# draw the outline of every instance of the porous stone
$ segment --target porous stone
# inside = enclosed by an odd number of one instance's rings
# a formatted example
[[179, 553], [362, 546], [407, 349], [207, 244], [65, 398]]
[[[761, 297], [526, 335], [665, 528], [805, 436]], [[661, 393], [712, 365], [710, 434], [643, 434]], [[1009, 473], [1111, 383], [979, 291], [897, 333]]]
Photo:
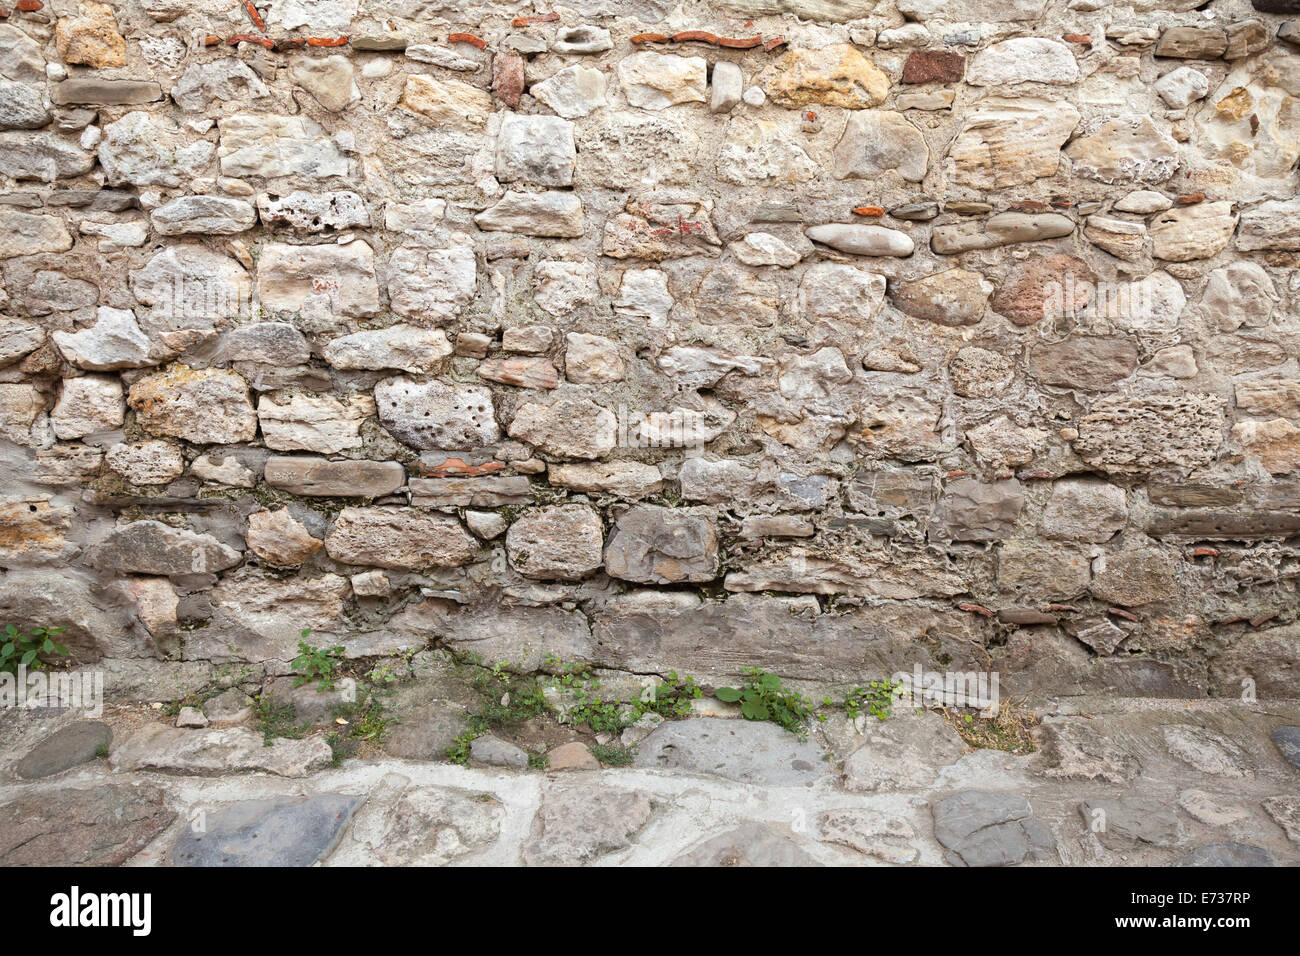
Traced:
[[526, 577], [545, 580], [577, 580], [598, 569], [602, 563], [603, 528], [599, 517], [593, 509], [584, 505], [560, 505], [528, 512], [512, 523], [506, 536], [506, 550], [513, 568]]
[[890, 296], [894, 306], [906, 314], [948, 326], [962, 326], [978, 324], [983, 317], [989, 296], [994, 287], [979, 274], [962, 269], [951, 269], [922, 278], [900, 283]]
[[414, 513], [398, 507], [349, 507], [340, 512], [325, 542], [325, 549], [331, 558], [344, 564], [365, 565], [395, 570], [421, 570], [433, 567], [453, 567], [469, 563], [477, 554], [477, 541], [466, 532], [455, 518], [442, 515]]
[[248, 383], [236, 373], [222, 369], [192, 369], [183, 365], [176, 365], [167, 370], [141, 379], [131, 386], [127, 400], [141, 426], [151, 434], [175, 437], [201, 444], [231, 444], [251, 440], [257, 432], [257, 418], [250, 399]]
[[840, 43], [818, 49], [794, 48], [786, 53], [763, 73], [760, 79], [764, 92], [778, 105], [792, 110], [819, 104], [850, 109], [863, 109], [875, 106], [882, 102], [888, 93], [890, 85], [888, 77], [852, 44]]

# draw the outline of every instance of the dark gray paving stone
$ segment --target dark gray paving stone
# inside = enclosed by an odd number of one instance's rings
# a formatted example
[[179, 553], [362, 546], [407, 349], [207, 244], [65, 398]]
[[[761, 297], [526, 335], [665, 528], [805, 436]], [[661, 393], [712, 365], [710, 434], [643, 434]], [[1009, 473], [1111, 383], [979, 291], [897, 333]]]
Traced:
[[1186, 867], [1270, 867], [1276, 865], [1271, 855], [1261, 847], [1237, 843], [1219, 843], [1201, 846], [1179, 861], [1176, 865]]
[[949, 851], [945, 856], [952, 865], [977, 867], [1013, 865], [1028, 861], [1048, 861], [1056, 853], [1056, 843], [1049, 830], [1032, 817], [1032, 809], [1027, 800], [1015, 794], [966, 791], [945, 798], [932, 806], [936, 838]]
[[195, 832], [194, 823], [178, 839], [170, 855], [171, 865], [191, 867], [224, 867], [257, 866], [297, 867], [309, 866], [335, 847], [349, 819], [364, 798], [337, 794], [319, 794], [309, 797], [245, 801], [228, 806], [202, 821], [204, 832]]
[[112, 740], [112, 731], [109, 725], [101, 721], [77, 721], [52, 734], [40, 742], [21, 759], [16, 769], [19, 776], [25, 779], [35, 779], [49, 776], [94, 759], [102, 752], [106, 752]]
[[1300, 768], [1300, 727], [1294, 726], [1279, 726], [1272, 731], [1270, 738], [1287, 761], [1295, 767]]

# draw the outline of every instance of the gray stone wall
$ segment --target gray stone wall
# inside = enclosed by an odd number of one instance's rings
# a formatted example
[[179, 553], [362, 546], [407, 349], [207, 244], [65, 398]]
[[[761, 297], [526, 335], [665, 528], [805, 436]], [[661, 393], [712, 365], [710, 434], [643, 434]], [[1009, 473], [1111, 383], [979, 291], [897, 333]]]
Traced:
[[750, 664], [819, 684], [865, 680], [921, 666], [999, 671], [1004, 694], [1238, 695], [1248, 677], [1262, 694], [1300, 695], [1296, 533], [1300, 530], [1300, 199], [1300, 7], [1292, 0], [1070, 0], [744, 0], [465, 4], [424, 0], [260, 0], [219, 10], [176, 0], [22, 2], [0, 24], [0, 621], [64, 627], [75, 661], [243, 662], [284, 673], [303, 628], [361, 658], [431, 643], [532, 669], [555, 657], [621, 670], [727, 676]]

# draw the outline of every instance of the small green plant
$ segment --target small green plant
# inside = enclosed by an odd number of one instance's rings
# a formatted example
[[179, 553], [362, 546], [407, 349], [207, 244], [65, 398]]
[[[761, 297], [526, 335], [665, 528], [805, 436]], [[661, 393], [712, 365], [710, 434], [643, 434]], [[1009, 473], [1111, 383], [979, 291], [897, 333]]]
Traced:
[[54, 637], [65, 631], [62, 627], [36, 628], [24, 635], [12, 624], [7, 624], [4, 630], [0, 645], [0, 672], [17, 673], [19, 667], [41, 670], [45, 668], [45, 664], [41, 661], [39, 655], [49, 655], [68, 656], [69, 652], [67, 647], [54, 641]]
[[894, 702], [902, 688], [902, 683], [886, 679], [873, 681], [867, 686], [855, 686], [848, 689], [844, 701], [844, 708], [850, 720], [855, 720], [864, 712], [883, 721], [890, 716]]
[[368, 695], [361, 701], [331, 708], [331, 713], [336, 719], [336, 725], [339, 729], [329, 734], [326, 738], [332, 752], [334, 766], [340, 766], [345, 758], [354, 754], [362, 744], [368, 741], [381, 742], [394, 720], [386, 714], [380, 701], [373, 696]]
[[290, 663], [297, 673], [293, 683], [294, 687], [301, 686], [314, 680], [318, 682], [317, 687], [318, 693], [334, 689], [338, 674], [338, 665], [343, 658], [344, 650], [342, 646], [319, 648], [307, 643], [306, 639], [311, 633], [311, 628], [306, 628], [301, 631], [298, 647], [299, 655]]
[[591, 752], [601, 764], [613, 767], [627, 766], [632, 762], [633, 756], [631, 752], [618, 746], [603, 744], [597, 744], [590, 747]]
[[721, 687], [716, 689], [715, 696], [725, 702], [740, 703], [743, 717], [752, 721], [772, 721], [788, 731], [802, 737], [807, 736], [806, 724], [813, 715], [811, 701], [796, 692], [787, 689], [779, 676], [756, 667], [744, 668], [745, 682], [740, 688]]
[[532, 753], [528, 755], [528, 768], [534, 770], [546, 770], [549, 765], [549, 756], [544, 753]]
[[690, 713], [692, 701], [703, 696], [702, 690], [691, 676], [682, 677], [672, 670], [660, 684], [648, 684], [636, 700], [628, 702], [602, 697], [599, 693], [600, 681], [587, 670], [577, 666], [566, 666], [553, 655], [547, 655], [546, 664], [558, 672], [549, 684], [568, 692], [573, 702], [565, 707], [563, 719], [572, 724], [586, 724], [593, 733], [617, 733], [640, 720], [646, 713], [655, 713], [665, 718], [684, 717]]
[[470, 744], [475, 739], [494, 730], [515, 728], [546, 712], [546, 703], [542, 688], [533, 676], [515, 674], [507, 670], [508, 663], [500, 662], [489, 668], [476, 665], [472, 685], [480, 695], [481, 703], [467, 717], [467, 729], [454, 740], [447, 750], [447, 757], [452, 762], [464, 765], [468, 761]]
[[258, 729], [262, 732], [265, 746], [271, 746], [276, 738], [298, 739], [304, 737], [311, 727], [298, 721], [295, 708], [290, 702], [279, 706], [267, 694], [255, 698], [253, 711]]

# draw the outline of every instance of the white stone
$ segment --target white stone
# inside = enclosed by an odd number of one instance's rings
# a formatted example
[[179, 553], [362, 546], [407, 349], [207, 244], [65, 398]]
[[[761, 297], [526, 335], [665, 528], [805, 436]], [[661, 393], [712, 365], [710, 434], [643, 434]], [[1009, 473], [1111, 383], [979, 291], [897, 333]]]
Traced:
[[728, 113], [741, 102], [743, 91], [743, 73], [739, 66], [728, 61], [720, 61], [714, 64], [712, 73], [710, 111], [714, 113]]
[[534, 270], [534, 298], [540, 308], [552, 315], [559, 316], [567, 315], [579, 306], [595, 302], [599, 292], [597, 285], [597, 272], [595, 263], [546, 260], [538, 263]]
[[561, 70], [545, 80], [530, 86], [528, 92], [535, 98], [565, 119], [575, 119], [587, 116], [596, 110], [606, 106], [607, 79], [605, 72], [580, 65], [574, 65]]
[[1209, 91], [1209, 79], [1202, 73], [1184, 65], [1162, 76], [1154, 85], [1155, 91], [1170, 108], [1177, 109], [1185, 108], [1194, 102], [1205, 97]]
[[1066, 45], [1057, 41], [1038, 37], [1019, 37], [993, 44], [974, 56], [967, 69], [966, 82], [974, 86], [1008, 86], [1013, 84], [1030, 82], [1057, 85], [1074, 84], [1080, 74], [1074, 56]]
[[295, 392], [270, 392], [260, 397], [257, 413], [263, 439], [267, 447], [280, 451], [297, 450], [331, 454], [359, 446], [361, 442], [359, 431], [361, 423], [375, 413], [375, 403], [370, 395], [350, 395], [345, 403], [331, 395]]
[[618, 62], [618, 74], [628, 105], [649, 110], [660, 110], [682, 103], [707, 102], [707, 61], [702, 57], [686, 57], [648, 52], [638, 52], [625, 57]]
[[106, 371], [119, 369], [144, 367], [150, 364], [150, 341], [137, 324], [134, 312], [102, 306], [97, 309], [97, 320], [94, 326], [75, 333], [54, 332], [51, 337], [66, 360], [80, 368], [93, 371]]
[[477, 263], [471, 238], [463, 234], [455, 234], [446, 247], [434, 248], [404, 246], [391, 253], [388, 269], [388, 291], [391, 307], [394, 312], [417, 322], [430, 324], [454, 318], [472, 301], [477, 289]]

